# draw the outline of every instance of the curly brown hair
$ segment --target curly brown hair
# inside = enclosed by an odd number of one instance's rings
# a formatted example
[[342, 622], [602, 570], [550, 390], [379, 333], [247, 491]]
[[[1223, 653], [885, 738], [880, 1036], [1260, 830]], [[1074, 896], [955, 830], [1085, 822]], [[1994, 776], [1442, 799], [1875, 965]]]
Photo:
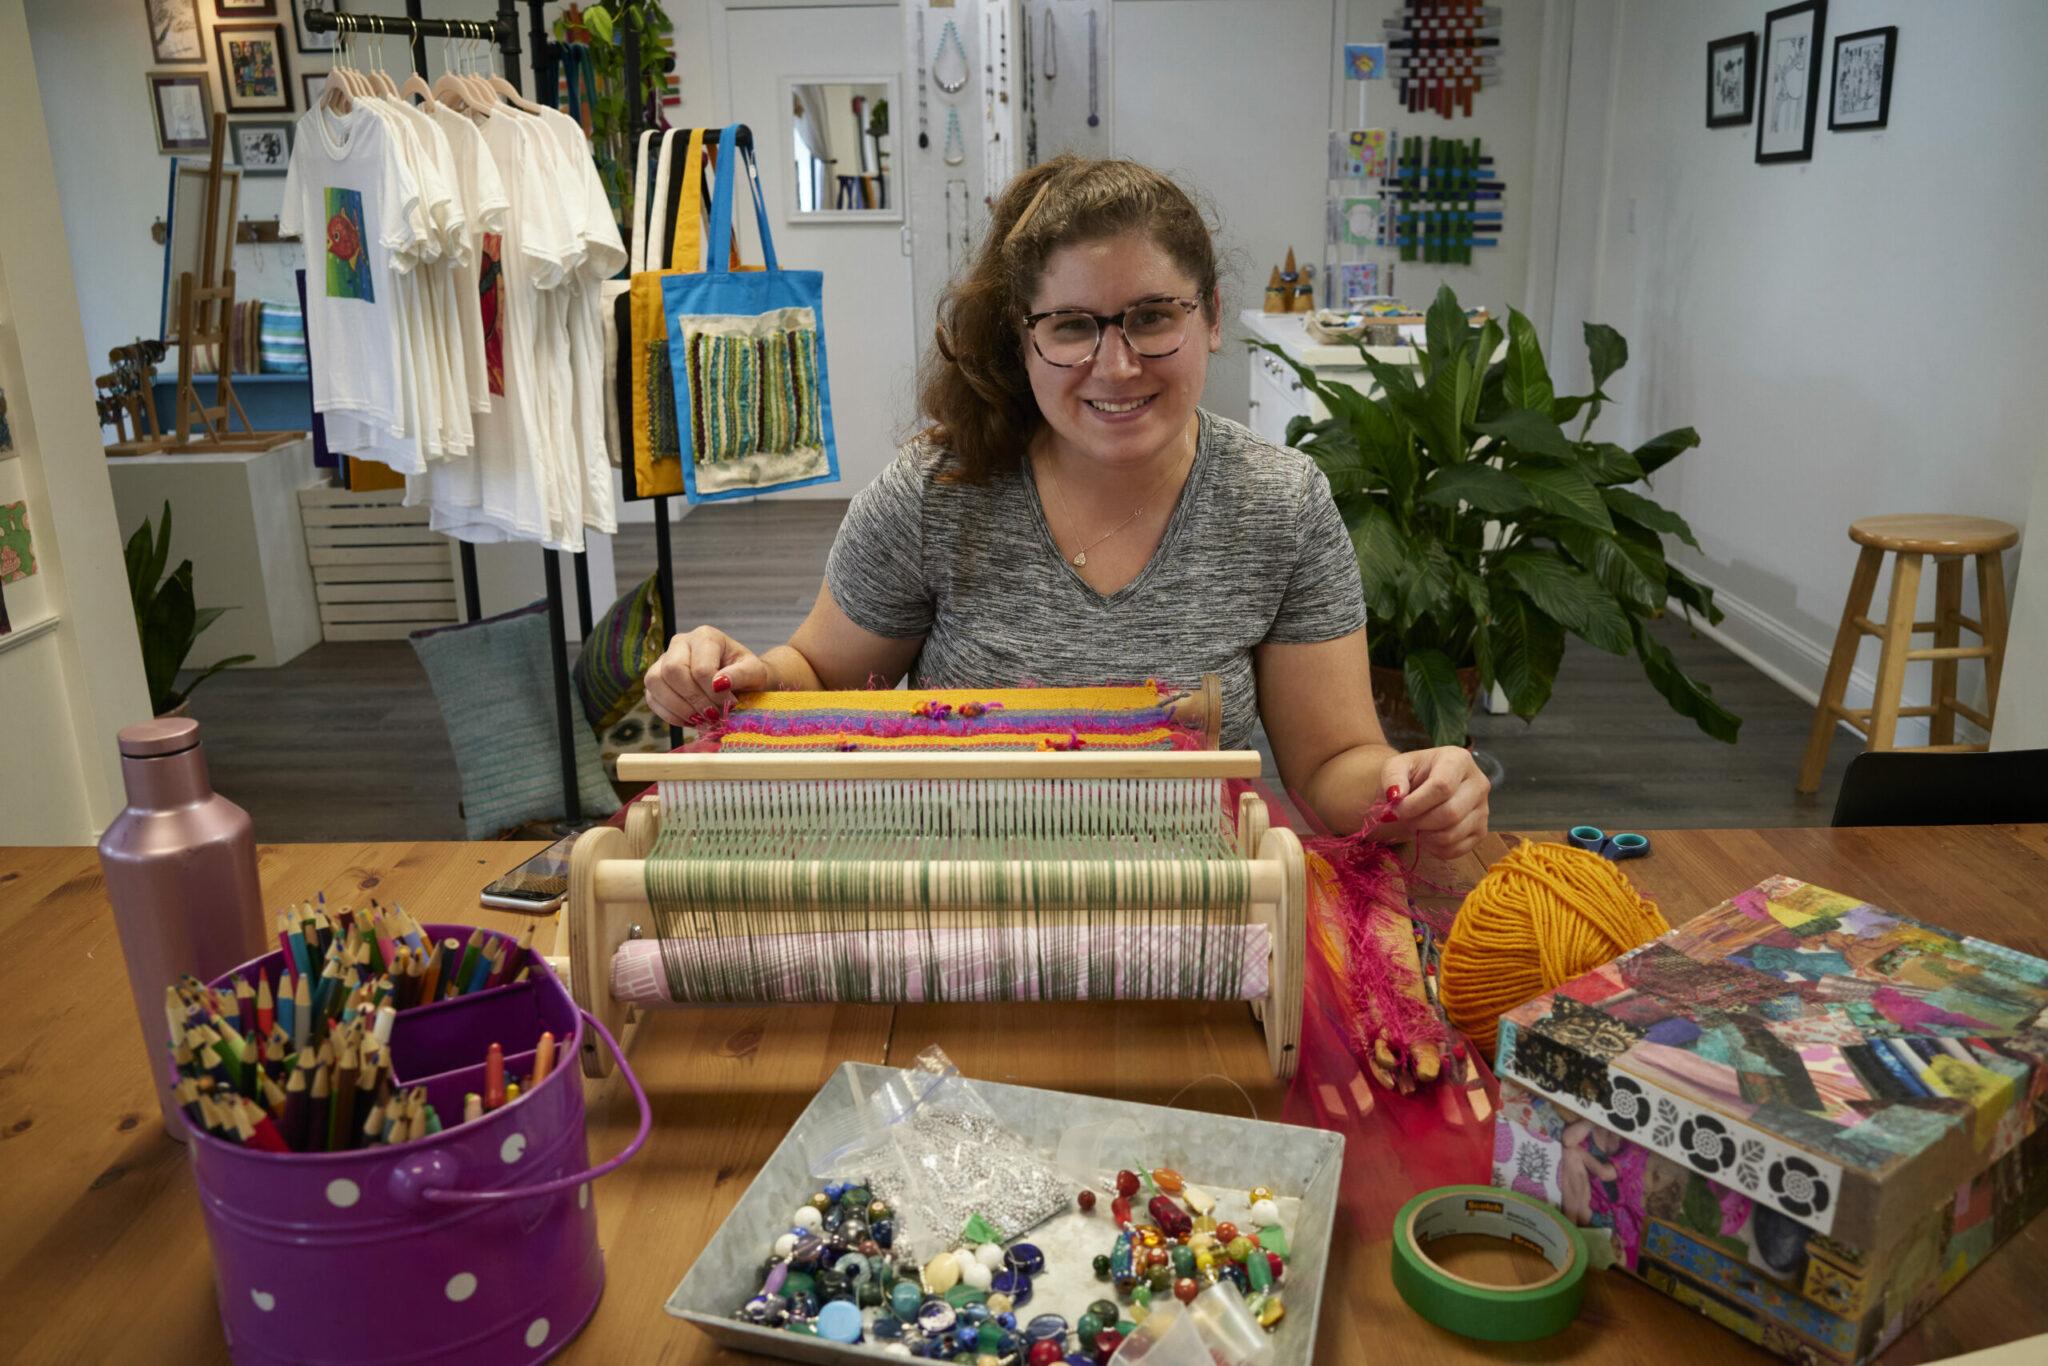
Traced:
[[949, 457], [945, 477], [978, 485], [994, 473], [1020, 470], [1029, 442], [1043, 422], [1027, 376], [1020, 324], [1052, 254], [1066, 245], [1143, 232], [1196, 281], [1205, 318], [1214, 322], [1219, 271], [1211, 227], [1187, 193], [1166, 175], [1128, 159], [1087, 159], [1070, 153], [1052, 158], [1012, 178], [995, 205], [980, 251], [941, 297], [933, 342], [921, 365], [918, 403], [929, 424], [918, 437]]

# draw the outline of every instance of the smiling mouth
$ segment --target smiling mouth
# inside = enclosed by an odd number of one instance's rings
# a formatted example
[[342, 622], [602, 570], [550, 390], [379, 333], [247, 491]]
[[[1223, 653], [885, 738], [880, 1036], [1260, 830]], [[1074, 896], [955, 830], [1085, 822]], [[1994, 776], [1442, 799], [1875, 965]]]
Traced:
[[1136, 411], [1150, 404], [1158, 396], [1154, 395], [1141, 398], [1121, 401], [1088, 399], [1084, 400], [1089, 407], [1106, 414], [1122, 414]]

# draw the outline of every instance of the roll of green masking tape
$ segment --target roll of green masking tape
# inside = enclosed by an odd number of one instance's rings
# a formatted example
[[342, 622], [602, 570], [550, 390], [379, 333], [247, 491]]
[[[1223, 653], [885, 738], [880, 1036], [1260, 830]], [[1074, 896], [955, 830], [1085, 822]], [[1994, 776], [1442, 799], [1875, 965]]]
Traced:
[[[1485, 1186], [1469, 1185], [1437, 1188], [1412, 1197], [1397, 1213], [1393, 1233], [1393, 1281], [1406, 1303], [1429, 1322], [1469, 1337], [1490, 1341], [1517, 1342], [1547, 1337], [1570, 1324], [1582, 1303], [1588, 1254], [1581, 1232], [1554, 1208], [1515, 1192]], [[1424, 1248], [1435, 1239], [1457, 1234], [1475, 1234], [1521, 1245], [1541, 1255], [1553, 1269], [1551, 1276], [1532, 1284], [1508, 1287], [1484, 1283], [1448, 1271], [1429, 1258]]]

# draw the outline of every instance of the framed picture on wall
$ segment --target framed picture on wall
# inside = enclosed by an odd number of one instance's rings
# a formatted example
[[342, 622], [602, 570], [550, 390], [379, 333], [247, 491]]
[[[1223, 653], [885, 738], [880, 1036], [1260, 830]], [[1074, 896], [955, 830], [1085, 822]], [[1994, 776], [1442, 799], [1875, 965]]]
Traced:
[[1834, 71], [1828, 124], [1829, 130], [1880, 129], [1887, 126], [1897, 32], [1895, 25], [1839, 36], [1834, 43]]
[[154, 61], [159, 64], [203, 64], [206, 60], [198, 10], [198, 0], [143, 0], [149, 25]]
[[214, 34], [225, 107], [229, 113], [258, 112], [290, 112], [293, 107], [282, 23], [225, 23], [215, 25]]
[[1710, 42], [1708, 53], [1706, 127], [1711, 128], [1745, 126], [1753, 119], [1757, 56], [1757, 37], [1752, 31]]
[[277, 0], [214, 0], [215, 14], [222, 18], [249, 18], [277, 14]]
[[297, 50], [302, 54], [333, 52], [336, 45], [336, 36], [332, 31], [312, 32], [306, 28], [305, 17], [309, 12], [319, 11], [331, 14], [340, 11], [340, 0], [292, 0]]
[[1826, 18], [1826, 0], [1805, 0], [1768, 13], [1760, 58], [1762, 66], [1758, 98], [1756, 162], [1763, 163], [1811, 160], [1821, 84], [1820, 52]]
[[327, 76], [327, 71], [319, 71], [302, 72], [300, 77], [303, 96], [303, 109], [310, 110], [315, 108], [322, 93]]
[[203, 151], [209, 148], [212, 113], [207, 75], [203, 71], [195, 73], [149, 73], [146, 77], [152, 108], [159, 150], [163, 153]]
[[295, 125], [289, 121], [251, 121], [229, 125], [229, 131], [237, 162], [245, 174], [253, 176], [284, 175], [288, 169]]

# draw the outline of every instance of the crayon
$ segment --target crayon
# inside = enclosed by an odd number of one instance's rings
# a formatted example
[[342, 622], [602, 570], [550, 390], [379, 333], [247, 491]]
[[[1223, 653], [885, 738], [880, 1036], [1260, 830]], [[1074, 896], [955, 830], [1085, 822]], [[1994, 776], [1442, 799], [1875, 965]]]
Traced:
[[496, 1110], [505, 1104], [505, 1077], [503, 1051], [499, 1043], [493, 1042], [488, 1047], [485, 1066], [486, 1070], [484, 1105], [487, 1110]]
[[530, 1087], [536, 1085], [546, 1077], [551, 1070], [554, 1062], [555, 1046], [555, 1038], [552, 1031], [543, 1031], [537, 1044], [532, 1074], [529, 1083]]
[[477, 1093], [465, 1093], [464, 1101], [463, 1122], [467, 1123], [481, 1118], [483, 1111], [481, 1096]]

